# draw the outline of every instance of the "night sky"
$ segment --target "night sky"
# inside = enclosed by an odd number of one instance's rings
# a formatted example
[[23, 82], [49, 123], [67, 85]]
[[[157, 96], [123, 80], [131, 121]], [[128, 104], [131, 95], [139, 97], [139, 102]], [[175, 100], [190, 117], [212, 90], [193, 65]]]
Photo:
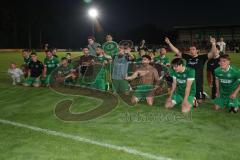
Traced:
[[29, 31], [31, 34], [31, 46], [38, 49], [41, 43], [48, 42], [49, 44], [58, 48], [79, 48], [87, 43], [87, 36], [91, 34], [91, 21], [87, 14], [87, 9], [92, 6], [99, 9], [100, 14], [98, 21], [102, 29], [96, 35], [99, 41], [103, 41], [103, 36], [107, 33], [111, 33], [115, 36], [117, 41], [123, 39], [130, 39], [137, 41], [144, 38], [150, 43], [155, 43], [161, 39], [159, 37], [172, 33], [174, 26], [203, 25], [230, 25], [239, 24], [239, 6], [236, 1], [230, 0], [225, 2], [217, 1], [195, 1], [143, 0], [58, 0], [35, 0], [13, 1], [10, 0], [6, 1], [1, 1], [0, 10], [0, 34], [1, 38], [0, 43], [1, 48], [11, 47], [20, 48], [25, 48], [29, 47]]

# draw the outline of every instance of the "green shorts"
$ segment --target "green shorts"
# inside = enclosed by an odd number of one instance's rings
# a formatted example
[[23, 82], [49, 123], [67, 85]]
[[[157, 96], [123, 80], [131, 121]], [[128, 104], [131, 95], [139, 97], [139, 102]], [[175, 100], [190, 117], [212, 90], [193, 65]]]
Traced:
[[154, 96], [153, 92], [154, 86], [152, 85], [139, 85], [136, 87], [136, 91], [135, 89], [133, 96], [137, 97], [139, 100], [143, 100], [147, 98], [145, 97], [152, 97]]
[[238, 107], [240, 105], [239, 100], [238, 98], [234, 98], [234, 99], [229, 98], [229, 96], [221, 96], [216, 98], [213, 100], [213, 102], [216, 106], [217, 105], [222, 108], [226, 107], [229, 108], [234, 107]]
[[42, 83], [46, 85], [49, 85], [50, 83], [50, 76], [51, 74], [47, 75], [46, 75], [45, 79], [42, 80]]
[[[177, 93], [174, 93], [172, 97], [172, 103], [176, 105], [177, 104], [181, 104], [183, 102], [184, 98], [183, 96]], [[191, 95], [188, 96], [188, 101], [191, 106], [195, 105], [194, 104], [194, 100], [195, 96]]]
[[37, 77], [31, 77], [27, 78], [24, 84], [24, 85], [29, 86], [36, 85], [40, 85], [41, 83], [42, 82], [38, 79], [35, 78]]
[[106, 91], [108, 89], [106, 81], [103, 79], [96, 79], [95, 83], [93, 83], [91, 87], [95, 89], [102, 90], [102, 91]]
[[129, 92], [129, 85], [128, 81], [124, 80], [113, 80], [112, 83], [113, 92], [117, 93], [124, 94], [128, 92]]

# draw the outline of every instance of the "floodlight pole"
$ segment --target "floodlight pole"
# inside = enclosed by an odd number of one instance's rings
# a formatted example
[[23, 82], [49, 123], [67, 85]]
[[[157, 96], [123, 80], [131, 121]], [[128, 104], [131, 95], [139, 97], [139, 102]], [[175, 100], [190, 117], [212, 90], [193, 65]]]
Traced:
[[94, 18], [92, 21], [92, 36], [96, 35], [95, 34], [95, 25], [94, 27], [95, 23], [94, 25]]

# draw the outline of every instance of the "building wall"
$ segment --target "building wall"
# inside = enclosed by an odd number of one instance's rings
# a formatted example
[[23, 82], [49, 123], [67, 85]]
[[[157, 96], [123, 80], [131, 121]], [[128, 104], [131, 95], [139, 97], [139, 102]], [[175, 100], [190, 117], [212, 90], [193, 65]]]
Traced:
[[177, 29], [178, 36], [177, 39], [178, 45], [180, 45], [180, 47], [189, 47], [189, 45], [193, 44], [197, 44], [201, 46], [202, 48], [208, 42], [209, 38], [210, 35], [216, 37], [218, 40], [220, 37], [224, 37], [225, 42], [229, 43], [229, 46], [233, 45], [240, 45], [240, 26], [238, 27], [218, 27], [200, 28], [185, 28]]

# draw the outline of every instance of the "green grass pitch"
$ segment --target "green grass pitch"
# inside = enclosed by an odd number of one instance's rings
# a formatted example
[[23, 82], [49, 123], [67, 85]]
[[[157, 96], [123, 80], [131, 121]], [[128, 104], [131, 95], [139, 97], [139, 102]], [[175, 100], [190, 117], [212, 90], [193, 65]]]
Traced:
[[[148, 155], [154, 155], [160, 159], [168, 158], [180, 160], [238, 160], [240, 148], [240, 114], [229, 114], [227, 110], [217, 111], [212, 111], [210, 99], [208, 100], [192, 113], [190, 117], [181, 117], [180, 108], [175, 108], [171, 110], [164, 110], [163, 105], [166, 97], [161, 97], [156, 100], [154, 106], [150, 107], [143, 103], [139, 104], [134, 107], [130, 107], [120, 100], [118, 107], [110, 113], [102, 117], [86, 122], [65, 122], [58, 119], [54, 114], [54, 108], [57, 102], [67, 97], [76, 100], [71, 109], [72, 112], [83, 112], [97, 106], [101, 100], [96, 100], [86, 97], [58, 94], [47, 88], [29, 88], [21, 86], [12, 86], [11, 81], [6, 72], [10, 62], [16, 62], [19, 66], [22, 62], [21, 54], [8, 52], [0, 54], [0, 120], [6, 120], [53, 131], [64, 134], [86, 138], [99, 143], [131, 148]], [[151, 159], [151, 156], [144, 156], [140, 154], [125, 151], [81, 141], [75, 139], [58, 136], [27, 128], [0, 122], [0, 159], [5, 160], [95, 160], [136, 160]], [[240, 68], [240, 54], [231, 54], [232, 63]], [[151, 115], [157, 113], [157, 119], [151, 119]], [[43, 58], [43, 52], [39, 54], [41, 61]], [[74, 57], [80, 55], [80, 53], [73, 53]], [[60, 57], [66, 53], [58, 53]], [[206, 84], [204, 89], [209, 92]], [[172, 58], [172, 53], [168, 55]]]

